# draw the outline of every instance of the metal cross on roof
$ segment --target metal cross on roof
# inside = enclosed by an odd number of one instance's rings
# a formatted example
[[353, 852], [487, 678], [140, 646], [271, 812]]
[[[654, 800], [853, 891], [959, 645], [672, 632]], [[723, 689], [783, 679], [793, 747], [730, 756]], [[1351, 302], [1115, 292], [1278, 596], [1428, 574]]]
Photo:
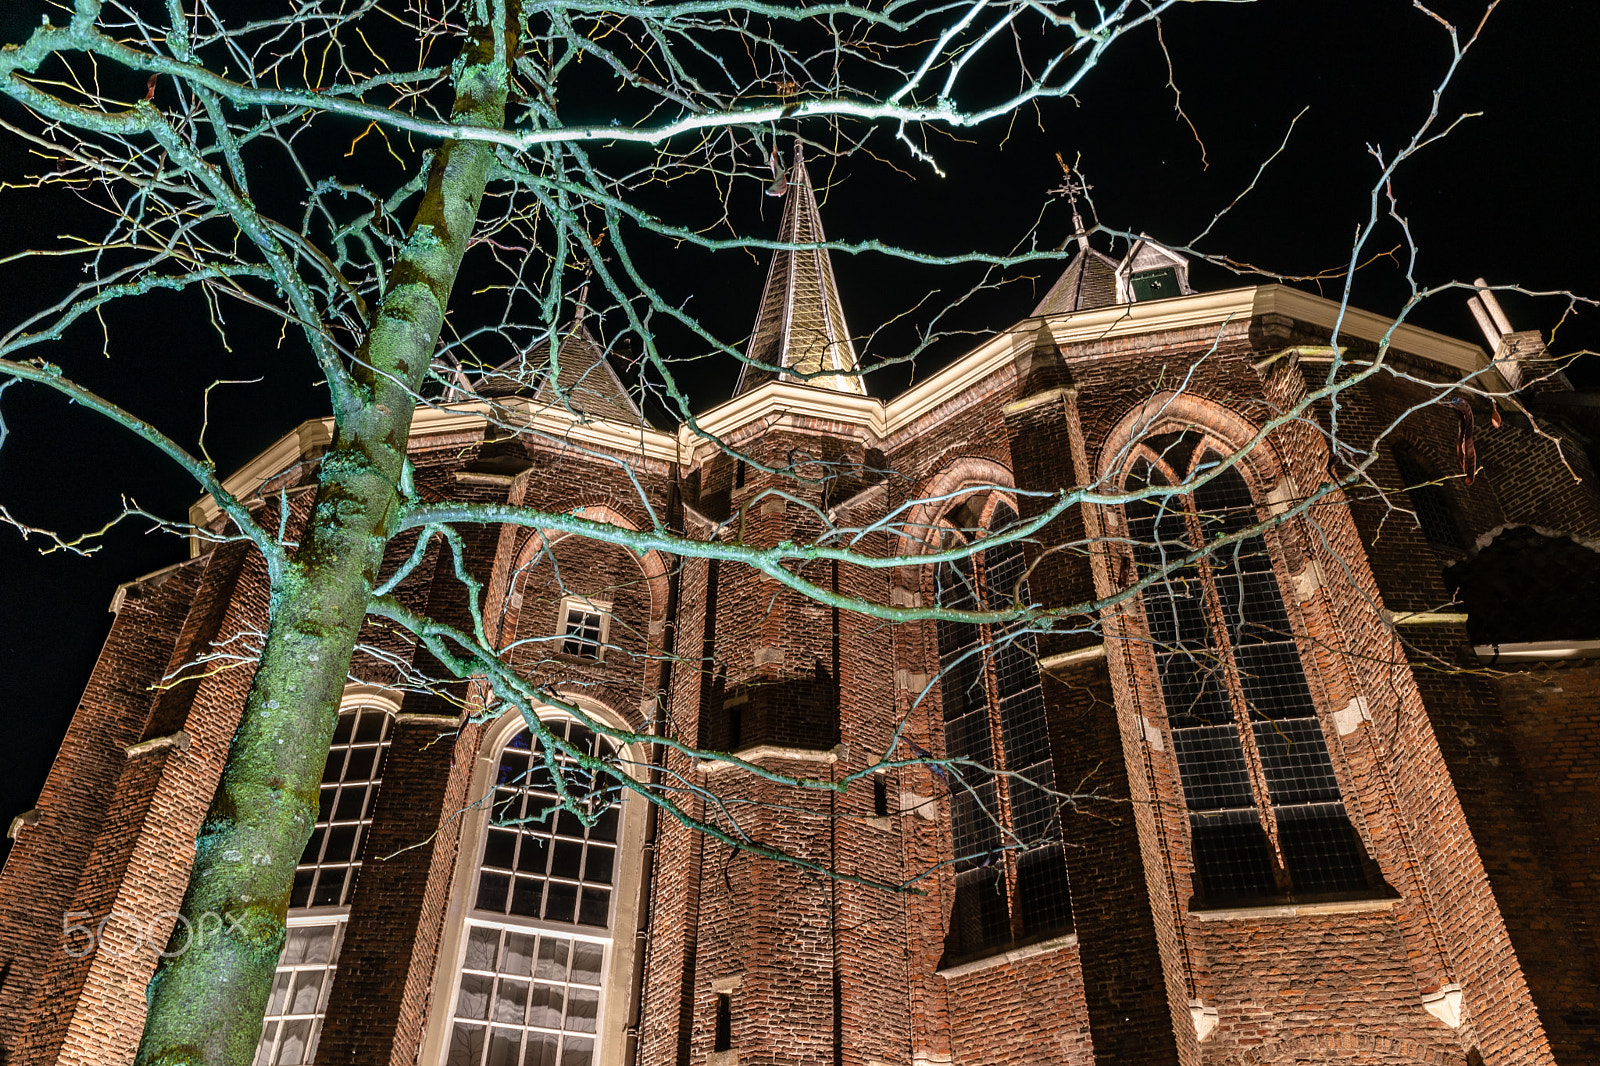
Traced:
[[1047, 191], [1052, 195], [1066, 195], [1071, 207], [1075, 233], [1080, 249], [1089, 251], [1089, 242], [1087, 232], [1078, 208], [1078, 195], [1085, 195], [1094, 187], [1081, 179], [1081, 175], [1074, 173], [1070, 165], [1066, 163], [1060, 152], [1056, 152], [1056, 159], [1065, 176], [1062, 185]]

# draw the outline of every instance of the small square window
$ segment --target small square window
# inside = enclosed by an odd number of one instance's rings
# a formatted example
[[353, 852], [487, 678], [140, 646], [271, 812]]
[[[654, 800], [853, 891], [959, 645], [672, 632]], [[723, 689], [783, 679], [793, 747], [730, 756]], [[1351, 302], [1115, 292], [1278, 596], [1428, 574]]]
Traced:
[[560, 648], [561, 654], [593, 659], [602, 658], [609, 618], [607, 606], [584, 599], [570, 598], [563, 601], [562, 614], [562, 639]]

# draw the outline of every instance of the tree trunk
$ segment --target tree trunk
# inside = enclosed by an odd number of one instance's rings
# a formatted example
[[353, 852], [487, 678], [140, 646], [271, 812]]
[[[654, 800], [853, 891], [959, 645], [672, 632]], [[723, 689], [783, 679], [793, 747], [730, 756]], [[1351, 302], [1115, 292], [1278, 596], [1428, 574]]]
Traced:
[[[162, 962], [146, 991], [149, 1008], [137, 1063], [247, 1066], [253, 1060], [285, 933], [285, 917], [296, 865], [315, 822], [320, 781], [354, 648], [390, 533], [404, 503], [399, 492], [415, 400], [437, 343], [449, 298], [490, 176], [494, 150], [483, 142], [451, 141], [440, 146], [408, 240], [392, 271], [354, 373], [361, 402], [338, 412], [334, 441], [321, 462], [318, 491], [302, 547], [273, 591], [267, 640], [218, 789], [199, 834], [190, 881], [169, 950], [186, 949]], [[494, 30], [478, 26], [457, 70], [454, 120], [464, 125], [495, 127], [503, 124], [509, 71], [495, 57]]]

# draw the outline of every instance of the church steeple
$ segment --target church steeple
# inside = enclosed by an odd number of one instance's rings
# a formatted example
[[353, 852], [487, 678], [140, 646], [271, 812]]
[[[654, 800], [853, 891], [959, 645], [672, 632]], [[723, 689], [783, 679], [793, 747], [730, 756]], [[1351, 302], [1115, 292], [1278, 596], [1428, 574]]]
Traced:
[[[735, 395], [743, 394], [775, 378], [860, 395], [867, 393], [857, 370], [857, 358], [843, 312], [828, 251], [820, 247], [799, 247], [775, 252], [746, 355], [749, 361], [742, 367]], [[785, 180], [777, 183], [786, 199], [778, 239], [793, 246], [821, 245], [825, 240], [814, 192], [797, 140], [793, 166]], [[784, 369], [781, 376], [756, 364]]]

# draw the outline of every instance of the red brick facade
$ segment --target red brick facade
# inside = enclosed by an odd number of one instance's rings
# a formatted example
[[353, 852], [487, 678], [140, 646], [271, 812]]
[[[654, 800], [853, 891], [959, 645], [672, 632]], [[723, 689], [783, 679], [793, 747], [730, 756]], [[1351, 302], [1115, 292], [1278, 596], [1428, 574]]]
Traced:
[[[1060, 820], [1072, 919], [974, 954], [955, 950], [950, 787], [926, 765], [873, 766], [946, 751], [936, 623], [887, 621], [824, 605], [741, 563], [647, 556], [573, 538], [491, 528], [465, 536], [465, 562], [487, 589], [488, 614], [519, 669], [627, 724], [809, 780], [860, 775], [845, 792], [789, 787], [670, 750], [652, 772], [699, 790], [681, 801], [698, 818], [841, 875], [838, 879], [758, 858], [639, 810], [614, 937], [603, 1059], [632, 1066], [912, 1066], [1356, 1064], [1579, 1064], [1600, 1062], [1600, 669], [1583, 660], [1484, 669], [1447, 590], [1444, 569], [1502, 526], [1536, 526], [1586, 539], [1600, 533], [1600, 496], [1581, 453], [1577, 481], [1516, 412], [1479, 442], [1485, 470], [1472, 487], [1445, 485], [1464, 536], [1460, 552], [1441, 551], [1371, 490], [1332, 487], [1326, 431], [1363, 450], [1426, 395], [1418, 383], [1381, 375], [1251, 441], [1322, 381], [1327, 328], [1279, 309], [1204, 318], [1204, 294], [1175, 298], [1145, 327], [1092, 311], [1023, 323], [943, 373], [962, 386], [884, 405], [795, 407], [798, 385], [764, 385], [776, 399], [720, 431], [748, 462], [680, 437], [679, 460], [537, 436], [495, 441], [482, 425], [414, 434], [418, 490], [431, 499], [503, 500], [647, 527], [646, 502], [673, 530], [760, 545], [811, 541], [831, 522], [861, 528], [903, 509], [926, 529], [974, 492], [996, 492], [1026, 520], [1077, 485], [1117, 489], [1132, 444], [1161, 431], [1192, 431], [1245, 456], [1239, 469], [1270, 527], [1265, 538], [1369, 886], [1341, 897], [1203, 900], [1160, 679], [1138, 599], [1128, 601], [1122, 509], [1071, 507], [1027, 548], [1031, 597], [1047, 607], [1112, 600], [1077, 626], [1039, 634], [1045, 722], [1057, 788], [1076, 796]], [[154, 952], [108, 929], [82, 957], [61, 924], [171, 912], [250, 677], [237, 668], [153, 694], [151, 684], [213, 643], [263, 626], [265, 578], [257, 561], [230, 545], [131, 587], [43, 792], [0, 877], [0, 1063], [131, 1062]], [[317, 1062], [437, 1066], [464, 910], [463, 875], [481, 844], [467, 825], [485, 732], [442, 696], [407, 695], [400, 704], [321, 1036]], [[891, 607], [934, 603], [933, 570], [807, 562], [794, 572], [818, 586]], [[437, 546], [397, 594], [450, 623], [468, 620], [452, 558]], [[570, 596], [604, 603], [610, 626], [603, 660], [566, 656], [552, 640]], [[1456, 415], [1434, 404], [1407, 416], [1393, 435], [1450, 474]], [[426, 654], [374, 625], [357, 669], [373, 686], [399, 683], [399, 663], [438, 672]], [[1455, 376], [1429, 345], [1395, 343], [1387, 357], [1423, 382]], [[867, 556], [922, 553], [929, 543], [876, 529], [855, 544]], [[1387, 442], [1377, 444], [1376, 483], [1399, 488]], [[726, 1049], [717, 1048], [719, 997], [726, 997]], [[126, 750], [183, 731], [189, 743]], [[913, 880], [911, 894], [868, 886]]]

